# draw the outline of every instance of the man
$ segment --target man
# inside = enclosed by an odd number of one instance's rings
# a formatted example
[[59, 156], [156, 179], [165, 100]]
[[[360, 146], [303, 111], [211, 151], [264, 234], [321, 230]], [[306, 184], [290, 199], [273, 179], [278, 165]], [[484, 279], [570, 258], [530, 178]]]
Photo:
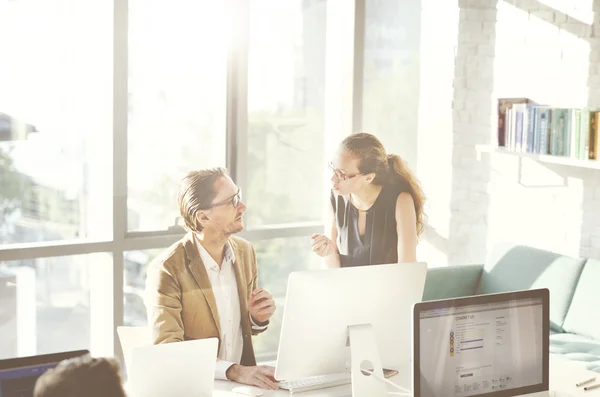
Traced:
[[83, 396], [94, 397], [126, 397], [122, 384], [122, 379], [120, 375], [120, 368], [117, 362], [109, 358], [93, 358], [88, 355], [85, 356], [63, 361], [55, 368], [47, 371], [36, 381], [34, 392], [34, 397], [79, 397]]
[[216, 379], [227, 379], [268, 389], [277, 389], [273, 367], [257, 366], [251, 337], [265, 330], [275, 310], [273, 298], [266, 290], [257, 287], [257, 269], [255, 252], [250, 243], [233, 235], [244, 229], [242, 216], [247, 208], [242, 201], [240, 190], [222, 168], [189, 172], [179, 185], [178, 200], [181, 215], [189, 232], [184, 238], [173, 245], [151, 263], [148, 270], [146, 285], [148, 317], [154, 344], [213, 337], [219, 338], [219, 349], [215, 375]]

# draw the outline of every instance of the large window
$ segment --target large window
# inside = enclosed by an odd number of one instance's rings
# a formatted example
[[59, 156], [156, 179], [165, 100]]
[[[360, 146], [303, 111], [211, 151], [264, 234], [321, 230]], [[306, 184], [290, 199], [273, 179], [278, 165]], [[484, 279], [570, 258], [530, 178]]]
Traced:
[[252, 226], [269, 224], [320, 220], [322, 203], [327, 199], [322, 189], [321, 178], [323, 166], [325, 63], [325, 35], [326, 5], [325, 1], [279, 0], [252, 0], [250, 4], [250, 18], [248, 83], [248, 123], [247, 176], [248, 224]]
[[82, 3], [76, 0], [28, 0], [24, 1], [0, 1], [0, 244], [96, 238], [106, 238], [112, 229], [111, 134], [111, 66], [112, 50], [111, 3], [98, 1]]
[[[254, 243], [260, 272], [259, 283], [273, 294], [279, 306], [269, 331], [256, 339], [257, 356], [267, 360], [276, 354], [288, 276], [291, 271], [323, 266], [321, 260], [310, 249], [310, 234], [324, 231], [320, 216], [327, 201], [325, 169], [332, 143], [341, 137], [340, 129], [324, 127], [327, 121], [352, 117], [332, 101], [353, 91], [329, 82], [334, 71], [326, 68], [328, 48], [351, 48], [355, 35], [330, 34], [332, 9], [326, 0], [234, 0], [225, 2], [202, 0], [0, 0], [0, 320], [0, 358], [83, 348], [91, 349], [93, 354], [121, 354], [116, 332], [117, 325], [147, 325], [144, 291], [148, 263], [185, 234], [178, 219], [176, 192], [180, 179], [191, 169], [226, 166], [244, 193], [247, 229], [239, 235]], [[336, 3], [338, 7], [354, 7], [354, 1]], [[333, 7], [344, 18], [350, 14]]]
[[146, 270], [151, 261], [157, 257], [161, 251], [160, 249], [147, 250], [129, 251], [124, 253], [124, 325], [129, 326], [143, 326], [148, 324], [146, 308], [144, 301], [146, 274]]
[[111, 307], [111, 277], [112, 259], [110, 254], [99, 253], [87, 255], [41, 258], [30, 260], [0, 262], [0, 352], [0, 359], [26, 355], [44, 354], [77, 349], [92, 349], [102, 351], [111, 330], [105, 326], [106, 307]]
[[225, 1], [171, 0], [130, 0], [130, 38], [128, 158], [128, 229], [134, 231], [166, 230], [175, 225], [178, 212], [176, 204], [176, 191], [179, 180], [190, 170], [225, 165], [225, 148], [228, 29], [228, 21], [224, 6]]
[[405, 0], [390, 1], [380, 0], [365, 0], [364, 79], [363, 114], [363, 130], [377, 135], [382, 141], [388, 151], [400, 155], [412, 166], [416, 166], [416, 155], [419, 96], [419, 60], [421, 25], [421, 11], [420, 2]]

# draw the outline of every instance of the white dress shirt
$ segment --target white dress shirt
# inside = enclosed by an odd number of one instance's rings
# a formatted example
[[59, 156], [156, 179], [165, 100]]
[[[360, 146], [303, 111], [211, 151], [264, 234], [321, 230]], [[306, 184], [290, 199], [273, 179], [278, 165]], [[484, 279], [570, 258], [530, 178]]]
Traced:
[[[206, 269], [215, 299], [219, 316], [221, 333], [220, 337], [221, 342], [215, 369], [215, 378], [225, 380], [227, 371], [231, 365], [240, 363], [243, 351], [243, 343], [239, 297], [234, 267], [235, 256], [229, 242], [225, 245], [221, 268], [196, 238], [197, 250]], [[250, 315], [251, 327], [256, 330], [263, 330], [267, 326], [257, 326]]]

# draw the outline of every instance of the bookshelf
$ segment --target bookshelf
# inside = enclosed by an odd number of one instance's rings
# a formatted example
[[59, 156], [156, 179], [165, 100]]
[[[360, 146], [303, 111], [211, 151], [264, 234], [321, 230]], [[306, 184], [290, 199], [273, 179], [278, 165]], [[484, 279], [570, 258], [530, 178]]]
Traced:
[[498, 98], [498, 118], [496, 138], [491, 146], [477, 146], [477, 155], [479, 159], [482, 152], [527, 158], [541, 163], [554, 164], [587, 169], [600, 169], [600, 121], [600, 109], [587, 107], [581, 108], [567, 108], [541, 105], [530, 99], [524, 98]]
[[530, 153], [513, 151], [504, 147], [499, 147], [492, 145], [477, 145], [476, 148], [478, 159], [481, 153], [499, 154], [531, 159], [541, 163], [556, 164], [575, 167], [600, 170], [600, 160], [584, 160], [563, 156]]

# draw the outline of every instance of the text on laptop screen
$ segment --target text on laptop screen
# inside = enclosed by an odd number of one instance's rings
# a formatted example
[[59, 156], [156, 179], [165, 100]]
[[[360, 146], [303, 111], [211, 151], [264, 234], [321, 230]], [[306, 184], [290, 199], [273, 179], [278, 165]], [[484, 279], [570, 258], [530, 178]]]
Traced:
[[539, 384], [543, 382], [543, 307], [541, 298], [526, 298], [520, 299], [466, 306], [449, 307], [420, 311], [420, 381], [421, 395], [426, 397], [473, 396]]
[[15, 368], [4, 370], [0, 370], [0, 397], [33, 397], [33, 393], [36, 381], [43, 373], [49, 369], [56, 367], [59, 363], [47, 363], [49, 364], [44, 364], [19, 368]]

